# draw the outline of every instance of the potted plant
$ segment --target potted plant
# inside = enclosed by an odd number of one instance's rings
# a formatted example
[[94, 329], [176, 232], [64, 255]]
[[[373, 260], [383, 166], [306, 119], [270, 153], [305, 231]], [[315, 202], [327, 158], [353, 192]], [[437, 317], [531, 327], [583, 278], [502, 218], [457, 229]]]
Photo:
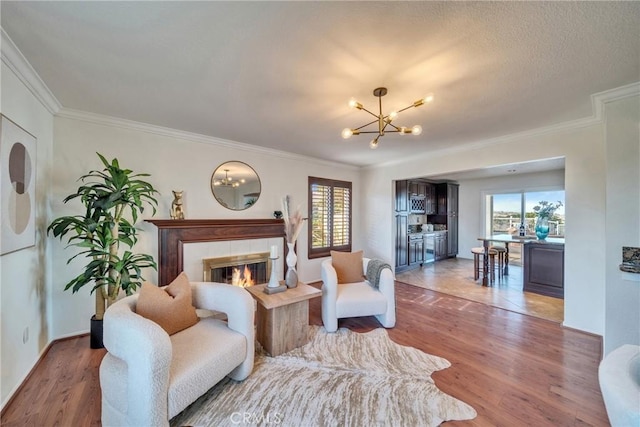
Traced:
[[97, 154], [104, 166], [103, 171], [93, 170], [79, 178], [82, 183], [75, 193], [71, 194], [64, 199], [64, 204], [78, 197], [86, 209], [83, 214], [58, 217], [47, 227], [47, 232], [62, 240], [67, 237], [68, 246], [78, 247], [81, 251], [72, 256], [67, 263], [80, 256], [84, 256], [87, 262], [82, 272], [65, 285], [65, 290], [71, 289], [73, 293], [88, 285], [91, 286], [91, 293], [95, 293], [95, 314], [91, 320], [91, 348], [102, 348], [102, 320], [106, 308], [115, 301], [122, 290], [129, 296], [140, 286], [142, 281], [141, 270], [148, 267], [157, 268], [152, 256], [144, 254], [134, 254], [130, 249], [136, 244], [138, 231], [135, 227], [139, 214], [143, 213], [146, 204], [156, 213], [157, 201], [154, 197], [157, 192], [152, 185], [140, 178], [150, 176], [146, 174], [134, 174], [131, 170], [121, 168], [117, 159], [108, 162], [99, 152]]
[[535, 225], [535, 229], [536, 235], [539, 240], [545, 240], [549, 233], [549, 226], [548, 221], [554, 214], [557, 209], [563, 205], [559, 200], [556, 204], [546, 201], [540, 201], [533, 209], [537, 216]]

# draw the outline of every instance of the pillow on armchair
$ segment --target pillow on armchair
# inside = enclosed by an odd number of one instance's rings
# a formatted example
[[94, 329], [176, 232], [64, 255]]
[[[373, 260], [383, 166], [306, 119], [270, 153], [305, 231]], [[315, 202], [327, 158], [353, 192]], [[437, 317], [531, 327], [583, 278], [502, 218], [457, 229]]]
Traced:
[[339, 284], [346, 283], [351, 283], [362, 282], [364, 274], [363, 271], [363, 250], [355, 252], [348, 253], [350, 252], [331, 251], [331, 263], [336, 272], [338, 281]]
[[199, 320], [196, 313], [196, 310], [192, 303], [192, 289], [187, 275], [183, 272], [166, 287], [162, 288], [148, 282], [143, 283], [137, 303], [136, 309], [136, 313], [156, 323], [164, 329], [168, 335], [172, 335], [196, 324]]

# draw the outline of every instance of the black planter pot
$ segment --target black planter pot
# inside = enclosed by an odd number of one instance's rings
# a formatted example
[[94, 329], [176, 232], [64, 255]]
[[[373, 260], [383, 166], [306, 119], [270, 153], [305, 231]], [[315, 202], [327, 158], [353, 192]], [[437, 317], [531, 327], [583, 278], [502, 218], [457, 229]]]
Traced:
[[90, 340], [90, 348], [95, 349], [104, 348], [103, 341], [103, 320], [96, 320], [95, 315], [91, 317]]

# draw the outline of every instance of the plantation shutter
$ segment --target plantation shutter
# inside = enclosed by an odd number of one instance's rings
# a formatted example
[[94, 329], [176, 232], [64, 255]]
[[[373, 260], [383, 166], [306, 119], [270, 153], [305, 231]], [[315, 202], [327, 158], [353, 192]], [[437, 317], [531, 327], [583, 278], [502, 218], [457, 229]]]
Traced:
[[308, 254], [310, 258], [329, 256], [331, 250], [351, 251], [351, 183], [349, 182], [309, 177], [309, 205], [310, 218]]

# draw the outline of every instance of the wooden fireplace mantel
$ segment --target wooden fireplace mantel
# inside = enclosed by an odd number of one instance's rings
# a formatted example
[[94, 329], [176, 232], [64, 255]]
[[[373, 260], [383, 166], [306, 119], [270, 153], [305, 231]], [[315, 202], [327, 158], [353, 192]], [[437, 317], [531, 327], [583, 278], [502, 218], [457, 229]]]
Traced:
[[283, 219], [191, 219], [183, 220], [161, 219], [150, 219], [145, 221], [155, 225], [158, 229], [158, 237], [159, 285], [163, 286], [172, 282], [183, 270], [184, 265], [183, 254], [183, 244], [188, 243], [271, 238], [281, 237], [283, 241], [284, 255], [288, 252], [286, 242]]

